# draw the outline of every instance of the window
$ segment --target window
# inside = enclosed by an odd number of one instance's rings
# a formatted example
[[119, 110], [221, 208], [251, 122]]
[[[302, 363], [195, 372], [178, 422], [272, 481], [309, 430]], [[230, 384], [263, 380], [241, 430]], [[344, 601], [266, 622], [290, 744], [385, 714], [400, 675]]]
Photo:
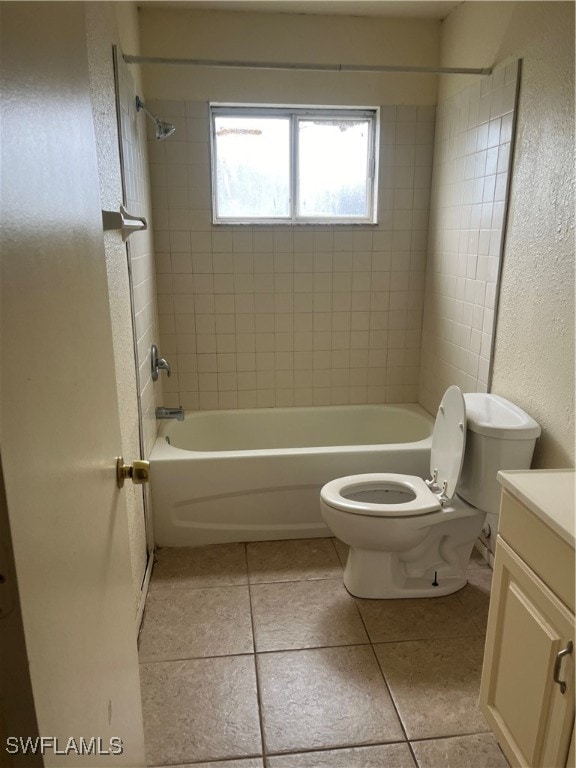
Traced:
[[365, 109], [314, 107], [264, 107], [211, 104], [211, 134], [213, 221], [221, 224], [248, 223], [276, 224], [321, 223], [376, 223], [377, 185], [378, 108]]

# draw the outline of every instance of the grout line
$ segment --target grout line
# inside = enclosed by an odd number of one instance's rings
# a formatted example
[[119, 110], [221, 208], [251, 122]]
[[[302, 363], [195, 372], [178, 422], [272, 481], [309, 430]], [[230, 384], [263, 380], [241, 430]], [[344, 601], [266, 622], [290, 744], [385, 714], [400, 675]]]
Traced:
[[222, 584], [209, 584], [198, 586], [188, 586], [178, 587], [168, 586], [161, 584], [153, 583], [149, 591], [152, 594], [159, 591], [165, 591], [176, 592], [188, 590], [210, 589], [214, 589], [230, 587], [235, 587], [256, 586], [270, 584], [278, 584], [299, 583], [317, 581], [337, 581], [342, 579], [342, 574], [335, 576], [322, 576], [313, 578], [301, 579], [296, 578], [292, 579], [275, 580], [237, 583], [233, 584], [228, 583]]
[[[261, 743], [263, 763], [266, 763], [265, 757], [266, 753], [263, 714], [262, 695], [260, 679], [258, 668], [256, 649], [256, 637], [254, 617], [252, 601], [251, 587], [250, 583], [248, 587], [250, 613], [252, 632], [252, 637], [254, 652], [254, 663], [256, 687], [258, 714], [261, 739]], [[247, 559], [247, 546], [244, 544], [246, 556]]]
[[446, 640], [450, 639], [469, 638], [484, 637], [484, 633], [481, 633], [476, 627], [476, 631], [463, 634], [454, 634], [425, 637], [418, 637], [403, 639], [381, 640], [370, 640], [371, 645], [377, 645], [398, 644], [414, 642], [430, 642]]
[[236, 658], [254, 656], [255, 652], [246, 652], [242, 653], [223, 654], [212, 656], [192, 656], [173, 658], [147, 660], [143, 659], [138, 661], [140, 665], [147, 664], [155, 664], [176, 662], [197, 661], [202, 661], [226, 658]]
[[204, 584], [201, 586], [197, 586], [171, 587], [166, 586], [163, 584], [157, 584], [153, 583], [150, 588], [150, 593], [151, 595], [157, 592], [184, 592], [199, 589], [225, 589], [229, 587], [247, 587], [249, 582], [245, 581], [240, 584]]
[[[268, 766], [267, 756], [274, 755], [305, 754], [315, 752], [328, 752], [337, 750], [406, 743], [417, 768], [418, 763], [399, 710], [375, 650], [375, 646], [389, 643], [424, 642], [449, 639], [448, 637], [430, 638], [412, 638], [404, 640], [392, 640], [374, 641], [370, 636], [357, 599], [353, 599], [367, 637], [366, 642], [306, 647], [302, 648], [263, 650], [256, 650], [255, 625], [251, 591], [252, 587], [267, 584], [284, 584], [324, 580], [341, 581], [341, 576], [322, 577], [315, 579], [296, 579], [288, 581], [250, 582], [247, 552], [247, 544], [243, 543], [244, 548], [246, 573], [249, 582], [243, 584], [215, 585], [204, 587], [186, 587], [181, 590], [170, 588], [164, 588], [163, 593], [167, 591], [180, 591], [228, 587], [248, 587], [248, 592], [252, 630], [253, 652], [196, 657], [186, 657], [175, 659], [159, 659], [151, 661], [141, 660], [140, 664], [148, 664], [223, 658], [253, 656], [254, 662], [257, 700], [262, 750], [261, 755], [244, 755], [233, 758], [229, 756], [216, 759], [211, 762], [224, 762], [234, 759], [262, 758], [264, 765]], [[346, 647], [367, 647], [371, 648], [402, 731], [405, 740], [362, 744], [347, 744], [320, 748], [302, 749], [296, 751], [267, 753], [265, 742], [262, 694], [257, 659], [259, 654], [288, 653]], [[446, 739], [491, 732], [488, 730], [411, 739], [414, 742]], [[473, 634], [448, 636], [451, 638], [484, 637], [484, 630]], [[459, 598], [458, 600], [465, 613], [474, 618], [474, 613]], [[338, 556], [334, 539], [330, 540]], [[195, 765], [198, 761], [189, 764]]]
[[305, 748], [299, 750], [295, 750], [276, 752], [272, 752], [266, 755], [270, 757], [289, 756], [294, 755], [337, 751], [347, 749], [358, 749], [375, 747], [380, 746], [401, 745], [407, 742], [404, 740], [398, 740], [394, 739], [389, 741], [380, 741], [361, 743], [347, 743], [343, 745], [325, 747]]
[[340, 643], [336, 645], [313, 646], [300, 648], [271, 650], [257, 650], [256, 655], [262, 655], [278, 653], [294, 653], [304, 651], [329, 650], [336, 648], [344, 648], [351, 647], [355, 648], [367, 646], [371, 644], [369, 640], [356, 643]]
[[341, 573], [337, 575], [323, 576], [301, 579], [296, 578], [292, 579], [280, 579], [264, 581], [251, 581], [248, 583], [252, 586], [256, 586], [268, 584], [304, 583], [318, 581], [334, 581], [343, 579]]
[[252, 754], [234, 755], [209, 759], [208, 758], [208, 763], [205, 758], [198, 760], [187, 760], [184, 764], [180, 762], [176, 763], [164, 763], [158, 766], [148, 766], [148, 768], [167, 768], [185, 766], [205, 765], [220, 764], [226, 765], [231, 761], [241, 761], [257, 759], [263, 759], [263, 755], [259, 753], [254, 753]]
[[[336, 746], [305, 748], [297, 750], [270, 752], [266, 754], [236, 755], [211, 759], [209, 763], [224, 763], [234, 760], [245, 760], [269, 757], [285, 757], [303, 754], [335, 752], [347, 749], [358, 749], [407, 744], [410, 748], [410, 744], [431, 741], [438, 741], [457, 738], [464, 738], [493, 733], [488, 729], [484, 731], [476, 731], [438, 736], [417, 737], [410, 740], [377, 741], [364, 743], [348, 743]], [[205, 765], [206, 759], [187, 761], [186, 765]], [[161, 768], [182, 764], [165, 763]], [[416, 762], [416, 766], [420, 765]]]
[[207, 589], [224, 589], [231, 588], [248, 587], [248, 582], [244, 583], [230, 584], [214, 584], [202, 586], [194, 586], [172, 587], [161, 585], [153, 586], [149, 591], [150, 594], [161, 592], [164, 594], [167, 592], [172, 593], [176, 593], [188, 591], [195, 591]]
[[492, 734], [492, 731], [488, 728], [484, 731], [476, 731], [461, 733], [437, 736], [415, 737], [411, 739], [411, 742], [419, 742], [432, 741], [455, 738], [466, 737], [477, 735], [486, 734]]
[[[256, 647], [255, 638], [253, 634], [254, 651], [250, 651], [204, 656], [186, 656], [173, 658], [151, 659], [140, 659], [139, 664], [148, 664], [172, 662], [228, 658], [256, 655], [264, 655], [284, 653], [294, 653], [304, 651], [329, 650], [334, 648], [357, 647], [394, 644], [399, 644], [415, 642], [431, 642], [451, 639], [484, 638], [485, 634], [478, 631], [472, 634], [458, 635], [450, 635], [435, 637], [412, 638], [401, 640], [371, 640], [367, 633], [367, 640], [353, 643], [340, 643], [332, 645], [317, 645], [294, 648], [260, 649]], [[254, 633], [253, 616], [252, 618], [253, 633]]]
[[415, 766], [418, 767], [419, 765], [407, 735], [406, 729], [398, 707], [395, 700], [377, 655], [363, 616], [359, 610], [361, 619], [370, 642], [370, 646], [383, 680], [385, 686], [399, 723], [405, 738], [405, 743], [407, 743], [409, 749]]

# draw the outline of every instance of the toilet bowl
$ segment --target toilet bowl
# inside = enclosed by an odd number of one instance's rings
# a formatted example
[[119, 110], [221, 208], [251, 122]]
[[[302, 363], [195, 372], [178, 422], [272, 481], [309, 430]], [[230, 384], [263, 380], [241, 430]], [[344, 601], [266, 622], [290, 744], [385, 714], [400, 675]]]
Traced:
[[[320, 503], [322, 517], [332, 532], [350, 547], [343, 582], [351, 594], [364, 598], [415, 598], [447, 595], [465, 586], [467, 568], [475, 541], [481, 532], [487, 512], [498, 511], [477, 508], [458, 495], [456, 491], [465, 458], [466, 436], [471, 425], [467, 422], [465, 397], [457, 386], [451, 386], [445, 393], [439, 408], [433, 432], [430, 465], [431, 478], [426, 481], [416, 476], [385, 473], [364, 474], [338, 478], [326, 484], [321, 490]], [[479, 488], [496, 484], [496, 473], [502, 466], [493, 466], [499, 457], [504, 457], [510, 468], [522, 468], [518, 463], [529, 466], [539, 427], [528, 415], [507, 401], [492, 395], [473, 394], [476, 411], [479, 397], [491, 407], [482, 409], [482, 419], [489, 411], [491, 419], [488, 446], [492, 460], [482, 465], [490, 470], [483, 475], [477, 470], [467, 489], [471, 496]], [[496, 442], [512, 443], [522, 439], [521, 450], [495, 450]], [[476, 462], [480, 459], [477, 440], [474, 454]], [[532, 447], [528, 452], [526, 441], [530, 439]], [[511, 413], [517, 421], [510, 425]]]

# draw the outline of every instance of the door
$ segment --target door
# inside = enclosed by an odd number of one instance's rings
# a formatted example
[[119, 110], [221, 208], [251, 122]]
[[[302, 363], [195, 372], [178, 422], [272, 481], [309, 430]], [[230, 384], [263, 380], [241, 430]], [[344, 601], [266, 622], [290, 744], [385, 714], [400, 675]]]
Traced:
[[[513, 766], [529, 766], [536, 768], [566, 765], [574, 717], [574, 672], [573, 655], [568, 653], [557, 663], [558, 654], [574, 642], [574, 618], [567, 609], [513, 550], [498, 536], [490, 613], [480, 696], [481, 709], [498, 738], [508, 759]], [[555, 679], [555, 674], [567, 684], [564, 690]]]
[[115, 456], [119, 453], [120, 435], [103, 243], [94, 134], [90, 98], [83, 3], [1, 3], [2, 125], [2, 344], [0, 436], [9, 516], [29, 667], [39, 734], [53, 739], [44, 748], [45, 766], [145, 765], [125, 499], [115, 482]]

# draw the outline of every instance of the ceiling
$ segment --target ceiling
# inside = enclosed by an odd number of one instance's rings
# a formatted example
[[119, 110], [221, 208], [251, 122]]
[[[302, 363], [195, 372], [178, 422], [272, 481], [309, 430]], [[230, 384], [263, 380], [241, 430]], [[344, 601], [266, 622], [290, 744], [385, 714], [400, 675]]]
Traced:
[[451, 0], [141, 0], [138, 5], [144, 7], [167, 7], [171, 8], [249, 12], [283, 13], [385, 17], [396, 17], [443, 20], [453, 9], [462, 4], [461, 0], [456, 2]]

